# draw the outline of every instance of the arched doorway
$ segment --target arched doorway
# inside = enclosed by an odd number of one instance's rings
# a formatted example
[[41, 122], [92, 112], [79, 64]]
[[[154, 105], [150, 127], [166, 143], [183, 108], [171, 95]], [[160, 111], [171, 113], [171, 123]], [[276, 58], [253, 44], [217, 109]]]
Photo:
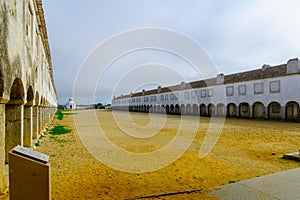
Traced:
[[201, 104], [200, 107], [200, 116], [206, 116], [206, 108], [205, 104]]
[[259, 102], [255, 102], [253, 105], [253, 117], [257, 119], [261, 119], [265, 118], [265, 108], [263, 103]]
[[181, 106], [181, 114], [184, 115], [186, 114], [185, 105], [183, 103]]
[[199, 114], [198, 106], [195, 104], [193, 104], [192, 112], [194, 116], [198, 116]]
[[170, 114], [174, 114], [175, 110], [175, 108], [173, 104], [171, 104], [170, 107]]
[[187, 115], [191, 115], [192, 113], [191, 106], [192, 105], [188, 104], [186, 106], [186, 113]]
[[175, 113], [176, 115], [180, 115], [181, 114], [179, 105], [177, 103], [175, 106]]
[[209, 117], [214, 116], [215, 116], [215, 105], [213, 104], [209, 104], [208, 107], [208, 115]]
[[269, 109], [268, 115], [269, 119], [281, 119], [282, 117], [281, 105], [277, 102], [271, 102], [268, 106], [268, 111]]
[[297, 122], [300, 118], [299, 104], [297, 102], [291, 101], [292, 102], [288, 102], [286, 105], [286, 119], [289, 120], [297, 120]]
[[250, 118], [250, 107], [248, 103], [240, 103], [239, 108], [239, 116], [243, 118]]
[[170, 112], [170, 106], [168, 105], [166, 105], [166, 114], [169, 114]]
[[221, 103], [217, 105], [217, 116], [222, 117], [226, 116], [226, 112], [225, 105], [222, 103]]
[[227, 116], [230, 117], [236, 117], [237, 115], [237, 108], [235, 104], [233, 103], [231, 103], [227, 105]]

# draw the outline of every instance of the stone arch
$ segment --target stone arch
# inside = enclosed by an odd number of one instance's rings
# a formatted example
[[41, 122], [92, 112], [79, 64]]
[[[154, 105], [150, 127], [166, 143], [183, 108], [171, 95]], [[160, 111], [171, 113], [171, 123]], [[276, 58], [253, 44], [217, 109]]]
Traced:
[[265, 118], [265, 107], [263, 103], [261, 102], [255, 102], [253, 105], [253, 117], [257, 119], [261, 119]]
[[219, 103], [218, 105], [217, 103], [217, 116], [223, 116], [221, 117], [226, 116], [226, 112], [225, 105], [223, 103]]
[[170, 106], [168, 105], [167, 104], [165, 108], [166, 114], [169, 114], [170, 112]]
[[206, 116], [206, 108], [205, 104], [201, 104], [199, 107], [200, 111], [200, 116]]
[[22, 80], [18, 78], [16, 78], [13, 83], [11, 87], [10, 94], [10, 99], [8, 103], [5, 107], [5, 162], [8, 162], [8, 152], [13, 148], [18, 145], [23, 145], [23, 135], [24, 131], [23, 129], [24, 107], [23, 107], [25, 95], [24, 94], [24, 88]]
[[34, 94], [32, 86], [29, 86], [27, 90], [26, 101], [26, 105], [32, 106], [34, 103]]
[[294, 101], [289, 101], [291, 102], [287, 102], [286, 107], [286, 120], [294, 120], [299, 121], [300, 119], [300, 112], [299, 105], [298, 103]]
[[175, 113], [176, 115], [180, 115], [181, 113], [180, 108], [178, 104], [176, 104], [175, 107]]
[[194, 104], [193, 103], [192, 110], [192, 114], [196, 116], [200, 115], [199, 114], [198, 105]]
[[237, 115], [237, 108], [235, 104], [233, 103], [229, 103], [227, 106], [227, 117], [236, 117]]
[[20, 105], [24, 104], [24, 97], [25, 99], [24, 92], [24, 88], [22, 80], [18, 78], [16, 78], [13, 83], [11, 87], [10, 94], [10, 100], [8, 104], [15, 104]]
[[191, 115], [192, 113], [192, 109], [190, 104], [187, 104], [186, 107], [186, 113], [187, 115]]
[[274, 101], [274, 102], [269, 103], [268, 108], [268, 118], [271, 119], [281, 119], [282, 117], [282, 111], [280, 103]]
[[209, 116], [214, 116], [215, 114], [215, 105], [211, 103], [211, 104], [208, 105], [208, 116], [211, 117]]
[[186, 105], [182, 104], [180, 110], [181, 108], [181, 114], [185, 115], [186, 113], [185, 106]]
[[175, 107], [172, 103], [170, 107], [170, 112], [171, 114], [175, 114]]
[[245, 102], [241, 103], [239, 105], [239, 116], [243, 118], [250, 118], [250, 107], [249, 103]]
[[147, 105], [146, 109], [146, 113], [149, 113], [150, 107], [150, 105]]

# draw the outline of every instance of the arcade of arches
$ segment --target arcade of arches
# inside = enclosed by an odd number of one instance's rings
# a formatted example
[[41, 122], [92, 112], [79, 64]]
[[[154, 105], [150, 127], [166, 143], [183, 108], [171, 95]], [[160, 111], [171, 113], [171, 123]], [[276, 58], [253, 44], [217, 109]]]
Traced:
[[222, 117], [236, 117], [245, 118], [266, 119], [270, 119], [291, 120], [300, 121], [300, 110], [299, 103], [292, 101], [285, 103], [285, 105], [281, 105], [277, 102], [272, 102], [266, 105], [260, 102], [255, 102], [252, 106], [248, 103], [244, 102], [237, 105], [233, 103], [230, 103], [225, 106], [223, 103], [215, 105], [211, 103], [207, 105], [203, 104], [198, 105], [196, 104], [190, 105], [192, 104], [172, 105], [174, 104], [158, 105], [149, 105], [129, 106], [119, 107], [115, 106], [113, 110], [127, 110], [137, 112], [141, 112], [162, 113], [178, 115], [185, 115], [202, 116], [209, 117], [213, 116]]
[[43, 10], [41, 0], [28, 0], [20, 1], [2, 0], [0, 3], [0, 82], [0, 193], [4, 191], [7, 186], [5, 172], [5, 166], [8, 162], [8, 152], [17, 145], [21, 145], [27, 147], [33, 147], [33, 140], [40, 137], [38, 135], [42, 132], [53, 117], [57, 106], [57, 99], [53, 76], [51, 59]]

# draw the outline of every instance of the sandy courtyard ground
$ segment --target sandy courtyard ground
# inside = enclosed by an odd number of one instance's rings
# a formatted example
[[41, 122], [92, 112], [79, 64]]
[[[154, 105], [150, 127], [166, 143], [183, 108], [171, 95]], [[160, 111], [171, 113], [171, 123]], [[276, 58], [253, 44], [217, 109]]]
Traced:
[[[298, 151], [300, 144], [300, 123], [286, 122], [279, 122], [260, 120], [234, 119], [226, 119], [221, 135], [214, 148], [205, 158], [199, 158], [199, 151], [209, 125], [210, 118], [200, 118], [196, 136], [191, 145], [181, 157], [166, 167], [153, 172], [141, 173], [128, 173], [113, 169], [100, 162], [89, 153], [82, 143], [75, 127], [73, 117], [82, 117], [82, 121], [89, 121], [89, 115], [95, 111], [75, 111], [74, 115], [66, 115], [63, 120], [55, 120], [54, 124], [63, 125], [72, 130], [72, 133], [58, 136], [54, 139], [48, 135], [41, 139], [41, 145], [36, 149], [51, 156], [51, 169], [52, 199], [125, 199], [140, 196], [196, 189], [202, 190], [202, 192], [161, 197], [160, 199], [216, 199], [207, 194], [210, 188], [223, 184], [264, 175], [298, 167], [300, 162], [285, 160], [281, 158], [284, 153]], [[144, 153], [155, 151], [167, 145], [170, 140], [175, 137], [181, 120], [180, 116], [151, 115], [143, 113], [130, 113], [131, 124], [121, 123], [120, 119], [129, 117], [124, 113], [118, 112], [117, 122], [110, 111], [96, 111], [97, 118], [103, 131], [114, 144], [129, 152]], [[124, 134], [124, 130], [132, 130], [132, 124], [141, 129], [147, 129], [151, 132], [155, 132], [157, 128], [155, 124], [150, 126], [151, 118], [164, 122], [157, 134], [150, 138], [135, 138]], [[188, 116], [193, 124], [197, 118]], [[187, 138], [190, 130], [186, 130]], [[148, 161], [155, 163], [155, 159]], [[126, 165], [130, 165], [130, 162], [126, 163], [122, 161]], [[103, 143], [99, 142], [100, 149]], [[88, 131], [94, 130], [89, 127]]]

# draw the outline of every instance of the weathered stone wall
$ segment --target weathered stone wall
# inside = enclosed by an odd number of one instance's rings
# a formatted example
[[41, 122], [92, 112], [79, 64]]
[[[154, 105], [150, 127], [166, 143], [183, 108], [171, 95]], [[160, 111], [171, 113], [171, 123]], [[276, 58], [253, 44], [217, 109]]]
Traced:
[[4, 165], [7, 160], [8, 151], [17, 145], [24, 145], [28, 147], [32, 146], [32, 138], [38, 138], [40, 133], [45, 127], [56, 110], [57, 103], [57, 99], [52, 70], [52, 65], [49, 45], [48, 42], [47, 32], [41, 0], [1, 0], [0, 3], [0, 114], [0, 194], [6, 187], [4, 172]]

